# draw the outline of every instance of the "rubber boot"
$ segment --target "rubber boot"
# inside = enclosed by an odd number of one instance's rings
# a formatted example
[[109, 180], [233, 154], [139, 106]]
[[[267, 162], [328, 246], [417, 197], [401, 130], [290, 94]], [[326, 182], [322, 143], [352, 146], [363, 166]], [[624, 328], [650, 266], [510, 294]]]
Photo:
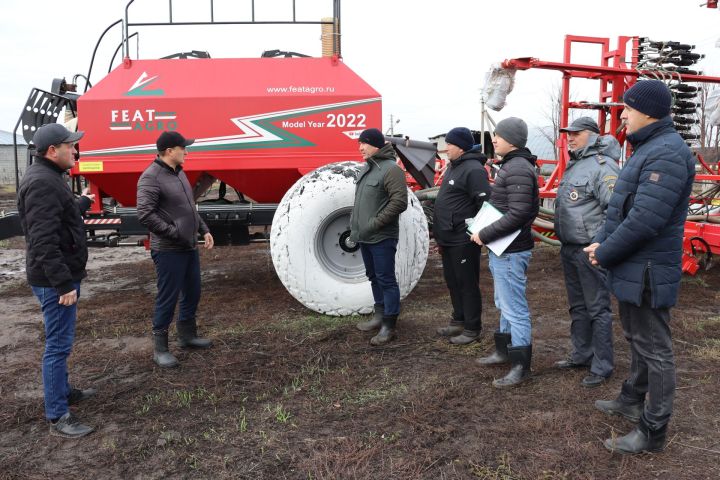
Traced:
[[378, 334], [371, 338], [370, 343], [373, 346], [381, 346], [385, 345], [390, 342], [396, 338], [396, 327], [397, 316], [383, 316], [382, 322], [380, 330]]
[[178, 346], [182, 348], [197, 348], [206, 349], [212, 347], [212, 341], [208, 339], [200, 338], [197, 335], [197, 325], [194, 319], [193, 320], [184, 322], [177, 322], [176, 327], [178, 338]]
[[495, 348], [495, 352], [489, 356], [480, 358], [476, 360], [476, 363], [482, 366], [505, 364], [509, 361], [508, 348], [511, 342], [511, 334], [497, 331], [494, 334]]
[[638, 423], [643, 412], [644, 408], [644, 402], [632, 404], [627, 404], [616, 399], [614, 400], [597, 400], [594, 404], [596, 408], [609, 415], [617, 415], [622, 416], [633, 423]]
[[621, 437], [606, 439], [604, 443], [605, 448], [612, 452], [617, 452], [625, 454], [636, 454], [646, 452], [660, 452], [664, 450], [666, 444], [667, 434], [667, 424], [658, 430], [651, 430], [645, 421], [644, 417], [641, 417], [637, 427], [625, 436]]
[[508, 355], [512, 365], [510, 372], [505, 377], [493, 381], [493, 386], [497, 388], [506, 388], [513, 387], [525, 381], [530, 378], [531, 372], [530, 368], [532, 353], [532, 345], [526, 346], [508, 347]]
[[384, 309], [384, 305], [380, 304], [374, 304], [374, 313], [373, 317], [369, 320], [364, 322], [359, 322], [356, 326], [357, 329], [361, 331], [371, 331], [379, 329], [381, 326], [383, 317]]
[[163, 368], [170, 368], [178, 366], [178, 360], [168, 351], [168, 329], [162, 330], [153, 330], [152, 334], [154, 342], [154, 350], [153, 361], [159, 366]]

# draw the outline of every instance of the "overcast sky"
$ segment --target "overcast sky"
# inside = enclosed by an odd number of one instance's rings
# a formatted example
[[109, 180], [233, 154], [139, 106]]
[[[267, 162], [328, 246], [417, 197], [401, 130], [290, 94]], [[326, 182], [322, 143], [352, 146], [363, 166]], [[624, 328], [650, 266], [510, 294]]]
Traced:
[[[634, 35], [697, 44], [696, 52], [708, 55], [702, 66], [706, 74], [720, 77], [720, 48], [715, 47], [720, 35], [720, 11], [698, 6], [702, 0], [516, 0], [495, 1], [445, 0], [441, 2], [423, 2], [416, 0], [344, 0], [342, 4], [342, 43], [344, 62], [383, 95], [383, 130], [389, 128], [391, 114], [400, 121], [395, 130], [420, 140], [444, 132], [455, 126], [480, 127], [480, 92], [487, 71], [493, 63], [509, 58], [530, 56], [552, 61], [561, 61], [565, 34], [611, 37], [613, 47], [618, 35]], [[32, 86], [49, 90], [53, 78], [65, 77], [69, 82], [75, 73], [87, 74], [91, 53], [102, 30], [123, 16], [127, 0], [2, 0], [0, 23], [1, 64], [0, 89], [0, 129], [12, 131]], [[180, 51], [206, 50], [214, 57], [258, 57], [262, 51], [276, 48], [320, 56], [319, 26], [275, 26], [253, 26], [140, 28], [140, 58], [156, 58]], [[510, 116], [524, 117], [531, 125], [542, 126], [548, 106], [547, 96], [562, 76], [559, 72], [532, 70], [517, 73], [515, 88], [504, 111], [491, 114], [497, 120]], [[131, 21], [166, 20], [168, 1], [136, 0], [130, 9]], [[288, 20], [291, 14], [291, 0], [256, 0], [256, 20]], [[209, 20], [209, 0], [174, 0], [177, 21]], [[249, 20], [250, 0], [215, 0], [215, 19]], [[96, 83], [107, 71], [111, 55], [120, 40], [120, 28], [114, 28], [101, 47], [91, 80]], [[331, 0], [296, 0], [298, 19], [316, 20], [332, 14]], [[578, 84], [574, 99], [596, 101], [597, 87]], [[600, 50], [584, 49], [572, 60], [579, 63], [597, 63]]]

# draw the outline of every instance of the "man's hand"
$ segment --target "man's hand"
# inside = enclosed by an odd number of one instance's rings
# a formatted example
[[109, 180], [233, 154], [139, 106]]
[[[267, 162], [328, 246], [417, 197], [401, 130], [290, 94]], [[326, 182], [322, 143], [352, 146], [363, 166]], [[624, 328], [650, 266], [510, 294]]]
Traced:
[[208, 249], [212, 249], [214, 245], [214, 240], [211, 234], [212, 233], [207, 232], [209, 233], [204, 234], [204, 248]]
[[471, 238], [471, 241], [481, 246], [483, 245], [483, 243], [480, 238], [479, 236], [479, 232], [475, 232], [477, 233], [472, 234], [470, 240]]
[[65, 306], [70, 306], [76, 303], [77, 301], [77, 290], [72, 290], [72, 291], [60, 296], [59, 299], [59, 304]]
[[600, 265], [596, 259], [595, 255], [595, 251], [600, 245], [601, 244], [596, 242], [591, 244], [583, 249], [584, 252], [588, 253], [588, 256], [590, 261], [592, 265], [596, 266]]
[[90, 192], [90, 188], [89, 187], [85, 187], [87, 188], [84, 188], [81, 195], [86, 197], [91, 201], [89, 202], [94, 203], [95, 199], [95, 194], [91, 194]]

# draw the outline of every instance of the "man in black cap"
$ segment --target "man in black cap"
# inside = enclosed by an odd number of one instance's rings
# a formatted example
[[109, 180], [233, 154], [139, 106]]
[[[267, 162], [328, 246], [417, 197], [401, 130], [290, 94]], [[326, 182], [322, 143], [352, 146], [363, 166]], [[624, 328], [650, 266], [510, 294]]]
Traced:
[[399, 218], [401, 213], [407, 209], [407, 199], [408, 193], [404, 174], [397, 164], [394, 149], [390, 143], [386, 143], [382, 132], [374, 127], [362, 132], [359, 137], [359, 150], [366, 162], [360, 171], [356, 183], [355, 201], [351, 216], [351, 240], [359, 244], [367, 276], [370, 281], [374, 302], [374, 315], [372, 319], [358, 324], [357, 328], [362, 331], [380, 330], [369, 342], [374, 346], [384, 345], [396, 338], [396, 325], [400, 310], [400, 293], [395, 272], [395, 258], [399, 236]]
[[168, 328], [173, 318], [176, 304], [180, 296], [180, 311], [176, 326], [179, 347], [210, 348], [212, 341], [197, 337], [196, 311], [199, 303], [201, 291], [199, 253], [197, 249], [199, 232], [204, 238], [204, 247], [210, 250], [215, 242], [207, 226], [196, 210], [192, 189], [182, 168], [187, 152], [187, 147], [193, 143], [194, 139], [186, 139], [175, 130], [161, 133], [156, 143], [158, 155], [154, 162], [142, 173], [137, 186], [137, 209], [139, 220], [150, 232], [151, 255], [157, 271], [157, 293], [152, 328], [154, 347], [153, 361], [161, 367], [174, 367], [178, 365], [177, 359], [168, 351]]
[[34, 134], [35, 158], [23, 177], [18, 193], [18, 210], [27, 248], [26, 263], [27, 279], [42, 308], [45, 332], [45, 347], [42, 366], [45, 414], [50, 423], [50, 434], [71, 438], [81, 437], [93, 432], [93, 428], [83, 424], [70, 412], [69, 407], [96, 394], [94, 389], [81, 390], [71, 387], [68, 381], [67, 360], [73, 347], [81, 280], [85, 277], [88, 254], [82, 215], [94, 200], [94, 196], [86, 190], [77, 200], [69, 187], [65, 173], [75, 165], [76, 142], [83, 137], [84, 132], [70, 132], [61, 124], [49, 124], [39, 128]]
[[555, 231], [562, 245], [560, 252], [568, 299], [571, 322], [571, 340], [573, 349], [568, 358], [555, 363], [556, 367], [565, 369], [578, 368], [589, 368], [589, 374], [583, 378], [580, 385], [590, 388], [599, 386], [612, 374], [614, 366], [613, 356], [612, 313], [606, 270], [592, 265], [583, 249], [588, 246], [604, 223], [606, 209], [619, 172], [618, 162], [621, 154], [621, 148], [617, 140], [611, 135], [601, 136], [597, 123], [591, 117], [580, 117], [572, 122], [570, 126], [559, 129], [567, 134], [570, 158], [557, 191], [554, 222]]
[[656, 80], [641, 80], [626, 91], [623, 98], [625, 106], [620, 118], [624, 120], [628, 139], [634, 150], [619, 175], [607, 209], [605, 227], [599, 231], [592, 244], [585, 249], [591, 262], [607, 269], [610, 289], [617, 298], [625, 338], [630, 342], [631, 352], [630, 376], [624, 382], [619, 396], [614, 400], [594, 402], [597, 408], [610, 415], [620, 415], [638, 424], [628, 435], [608, 439], [603, 443], [608, 450], [629, 453], [654, 452], [663, 450], [666, 444], [668, 423], [672, 414], [675, 388], [675, 367], [670, 327], [670, 309], [677, 301], [681, 277], [683, 233], [695, 172], [694, 155], [674, 128], [671, 116], [672, 94], [663, 82]]
[[450, 338], [450, 343], [460, 345], [470, 344], [479, 338], [481, 327], [482, 301], [479, 286], [480, 257], [481, 248], [467, 236], [465, 219], [474, 217], [490, 194], [490, 188], [487, 172], [484, 167], [487, 157], [478, 149], [474, 149], [474, 139], [470, 130], [463, 127], [456, 127], [449, 131], [445, 138], [447, 145], [447, 156], [450, 162], [444, 173], [443, 180], [434, 205], [433, 235], [441, 253], [444, 277], [449, 290], [453, 310], [449, 325], [436, 329], [439, 335]]
[[499, 166], [492, 189], [491, 202], [504, 216], [473, 235], [471, 239], [480, 246], [508, 236], [519, 230], [519, 233], [500, 256], [488, 249], [489, 265], [493, 277], [496, 307], [500, 312], [499, 330], [494, 333], [495, 353], [477, 360], [478, 364], [485, 366], [511, 363], [511, 368], [507, 375], [492, 382], [495, 388], [513, 387], [530, 378], [532, 351], [530, 312], [526, 296], [527, 272], [534, 244], [531, 234], [531, 226], [539, 210], [539, 191], [535, 166], [536, 158], [526, 147], [528, 132], [527, 125], [522, 119], [511, 117], [500, 121], [495, 128], [493, 140], [495, 152], [501, 159], [497, 162]]

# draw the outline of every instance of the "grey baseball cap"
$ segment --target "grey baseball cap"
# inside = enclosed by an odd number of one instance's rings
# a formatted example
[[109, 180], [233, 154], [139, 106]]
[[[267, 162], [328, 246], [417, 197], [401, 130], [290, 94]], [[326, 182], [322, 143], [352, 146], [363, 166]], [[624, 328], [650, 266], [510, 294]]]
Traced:
[[600, 133], [598, 125], [595, 120], [589, 117], [581, 117], [574, 120], [568, 127], [562, 128], [558, 131], [563, 132], [576, 132], [584, 130], [588, 130], [595, 133]]
[[84, 131], [71, 132], [61, 124], [55, 123], [42, 126], [36, 131], [31, 142], [35, 145], [37, 151], [41, 152], [46, 150], [52, 145], [57, 145], [63, 143], [74, 143], [81, 139], [84, 135]]

